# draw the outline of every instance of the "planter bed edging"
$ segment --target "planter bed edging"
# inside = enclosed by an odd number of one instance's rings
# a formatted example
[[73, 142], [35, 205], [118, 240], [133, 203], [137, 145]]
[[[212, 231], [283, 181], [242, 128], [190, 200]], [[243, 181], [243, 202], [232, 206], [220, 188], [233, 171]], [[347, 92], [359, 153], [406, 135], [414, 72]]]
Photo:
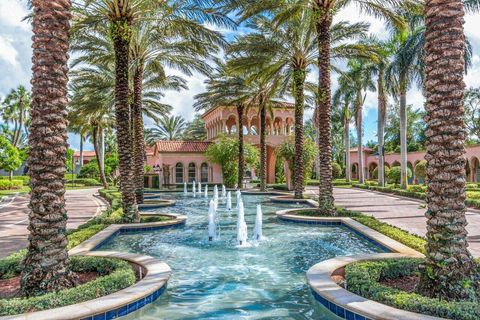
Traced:
[[168, 221], [124, 225], [114, 224], [109, 226], [69, 251], [69, 255], [90, 256], [96, 256], [110, 258], [118, 258], [139, 265], [144, 277], [133, 285], [114, 293], [95, 299], [62, 307], [17, 315], [0, 317], [1, 320], [71, 320], [75, 319], [90, 320], [99, 319], [108, 320], [117, 318], [133, 312], [154, 301], [164, 292], [171, 274], [171, 269], [167, 264], [149, 256], [137, 254], [111, 251], [92, 251], [112, 237], [122, 232], [143, 231], [149, 229], [156, 229], [172, 227], [182, 225], [186, 222], [186, 216], [178, 215], [162, 214], [174, 218]]

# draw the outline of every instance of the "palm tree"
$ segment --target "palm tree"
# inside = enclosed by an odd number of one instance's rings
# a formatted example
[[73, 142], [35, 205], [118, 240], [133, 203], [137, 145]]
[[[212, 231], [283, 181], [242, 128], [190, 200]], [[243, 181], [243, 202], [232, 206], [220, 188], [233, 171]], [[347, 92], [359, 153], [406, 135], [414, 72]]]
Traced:
[[344, 82], [352, 88], [354, 97], [354, 105], [355, 123], [357, 130], [358, 156], [358, 163], [359, 183], [364, 183], [365, 179], [364, 175], [363, 146], [362, 140], [363, 136], [363, 105], [365, 101], [367, 90], [374, 91], [375, 89], [375, 85], [372, 80], [371, 66], [364, 61], [356, 60], [350, 60], [348, 64], [349, 70], [341, 76], [340, 83]]
[[196, 111], [200, 111], [227, 105], [232, 105], [236, 108], [238, 119], [238, 136], [239, 140], [238, 149], [238, 169], [237, 184], [238, 188], [242, 188], [245, 169], [244, 144], [244, 134], [243, 130], [244, 124], [244, 115], [248, 108], [253, 106], [253, 100], [249, 85], [243, 75], [239, 74], [233, 74], [227, 70], [227, 66], [219, 60], [217, 64], [216, 72], [212, 74], [210, 78], [205, 81], [207, 88], [206, 92], [199, 94], [195, 98], [195, 105]]
[[185, 119], [181, 116], [162, 116], [158, 121], [153, 128], [149, 128], [145, 130], [145, 134], [146, 140], [149, 145], [153, 145], [156, 141], [161, 140], [181, 140], [184, 131], [186, 127]]
[[353, 87], [351, 86], [350, 81], [346, 76], [343, 76], [338, 79], [339, 86], [337, 90], [334, 94], [332, 98], [333, 106], [338, 109], [343, 123], [343, 127], [345, 155], [345, 173], [346, 181], [349, 182], [351, 181], [351, 171], [350, 148], [350, 123], [352, 119], [352, 106], [355, 100], [356, 93]]
[[66, 229], [67, 215], [65, 208], [65, 180], [67, 144], [67, 128], [66, 109], [67, 105], [68, 59], [71, 6], [69, 1], [48, 1], [34, 0], [33, 5], [33, 66], [31, 112], [32, 121], [30, 128], [29, 144], [30, 148], [28, 162], [30, 170], [30, 179], [29, 228], [30, 232], [27, 253], [22, 265], [21, 284], [22, 293], [26, 296], [32, 296], [60, 290], [74, 286], [75, 280], [69, 266]]
[[0, 111], [0, 115], [3, 121], [7, 123], [13, 122], [12, 139], [11, 144], [15, 147], [19, 147], [21, 141], [22, 133], [28, 134], [28, 126], [29, 122], [28, 115], [31, 98], [29, 93], [24, 86], [20, 85], [17, 89], [12, 89], [10, 93], [5, 98], [2, 104], [2, 108]]
[[183, 140], [194, 141], [203, 141], [207, 139], [207, 131], [205, 127], [205, 123], [201, 116], [198, 114], [196, 114], [193, 120], [187, 123], [182, 137]]
[[468, 250], [465, 210], [465, 186], [466, 182], [465, 163], [465, 132], [463, 100], [465, 85], [463, 79], [465, 69], [464, 56], [465, 48], [463, 24], [464, 20], [464, 8], [461, 0], [453, 0], [446, 4], [442, 2], [425, 1], [425, 81], [427, 136], [427, 181], [428, 185], [427, 198], [427, 240], [425, 265], [421, 276], [420, 291], [425, 294], [447, 300], [465, 299], [474, 300], [478, 286], [477, 266]]
[[[236, 59], [236, 64], [233, 68], [246, 70], [257, 69], [259, 65], [263, 65], [259, 72], [268, 75], [278, 74], [283, 76], [282, 91], [290, 91], [295, 100], [295, 136], [294, 197], [298, 199], [303, 198], [304, 181], [303, 152], [304, 135], [303, 130], [303, 116], [305, 105], [305, 80], [310, 67], [316, 63], [318, 54], [316, 43], [314, 24], [312, 24], [311, 10], [307, 9], [298, 12], [280, 25], [265, 17], [255, 18], [254, 23], [257, 31], [240, 38], [231, 46], [230, 51], [237, 54], [241, 53], [242, 57]], [[338, 59], [348, 57], [368, 49], [357, 44], [344, 44], [345, 40], [364, 36], [369, 26], [363, 23], [351, 24], [340, 22], [332, 27], [333, 40], [332, 59]]]

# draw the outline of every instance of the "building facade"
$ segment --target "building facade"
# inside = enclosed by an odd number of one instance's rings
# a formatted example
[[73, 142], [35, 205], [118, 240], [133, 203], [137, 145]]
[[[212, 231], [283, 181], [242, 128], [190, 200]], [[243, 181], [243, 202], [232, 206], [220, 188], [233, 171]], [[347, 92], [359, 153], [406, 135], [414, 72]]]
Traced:
[[[480, 145], [466, 147], [466, 152], [465, 157], [467, 161], [466, 164], [467, 182], [480, 182]], [[362, 149], [364, 162], [361, 167], [363, 168], [366, 179], [373, 179], [373, 172], [378, 166], [378, 155], [376, 155], [374, 150], [365, 147]], [[417, 152], [409, 152], [407, 155], [407, 165], [412, 171], [412, 176], [409, 182], [418, 182], [418, 178], [415, 176], [414, 169], [417, 164], [425, 158], [425, 151], [419, 151]], [[350, 168], [353, 179], [357, 179], [359, 170], [358, 153], [357, 147], [350, 150], [351, 164], [351, 168]], [[391, 154], [385, 154], [385, 166], [389, 168], [396, 166], [400, 166], [401, 156], [400, 158], [400, 153], [393, 153]]]

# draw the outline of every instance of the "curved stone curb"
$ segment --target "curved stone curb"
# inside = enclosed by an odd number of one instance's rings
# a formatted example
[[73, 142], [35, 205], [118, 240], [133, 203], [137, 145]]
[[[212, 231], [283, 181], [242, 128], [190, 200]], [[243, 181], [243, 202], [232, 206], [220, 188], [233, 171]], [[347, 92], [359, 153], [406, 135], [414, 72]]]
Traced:
[[384, 254], [361, 255], [346, 257], [339, 257], [321, 262], [310, 268], [307, 272], [307, 282], [311, 288], [315, 297], [321, 304], [340, 317], [344, 319], [399, 320], [426, 320], [443, 319], [439, 318], [398, 309], [361, 297], [346, 290], [332, 280], [332, 275], [335, 271], [348, 265], [354, 262], [368, 260], [378, 260], [390, 258], [415, 257], [420, 257], [417, 255], [412, 255], [397, 253], [386, 253]]
[[317, 202], [311, 199], [294, 199], [292, 195], [282, 195], [280, 196], [270, 197], [270, 201], [278, 203], [293, 203], [298, 204], [303, 203], [301, 204], [306, 204], [312, 207], [316, 207], [318, 205]]
[[104, 251], [82, 253], [81, 255], [95, 256], [111, 258], [119, 258], [139, 265], [142, 269], [145, 275], [142, 279], [133, 285], [117, 292], [95, 299], [72, 305], [14, 316], [1, 317], [0, 319], [8, 320], [27, 320], [31, 319], [40, 320], [59, 320], [82, 319], [112, 319], [118, 317], [123, 316], [139, 309], [145, 305], [154, 301], [159, 297], [164, 290], [171, 275], [171, 269], [167, 264], [159, 261], [149, 256], [135, 254]]
[[249, 195], [263, 195], [270, 196], [285, 196], [290, 195], [289, 193], [276, 191], [265, 191], [253, 190], [249, 189], [251, 190], [241, 191], [242, 194]]
[[172, 200], [152, 200], [148, 199], [144, 201], [144, 203], [138, 205], [138, 208], [141, 209], [153, 209], [166, 207], [175, 205], [176, 203], [176, 201]]

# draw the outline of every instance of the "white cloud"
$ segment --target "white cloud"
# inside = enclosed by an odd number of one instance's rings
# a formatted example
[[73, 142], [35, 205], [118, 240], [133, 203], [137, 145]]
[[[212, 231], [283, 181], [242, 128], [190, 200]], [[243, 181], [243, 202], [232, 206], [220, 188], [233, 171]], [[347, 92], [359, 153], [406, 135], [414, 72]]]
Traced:
[[30, 28], [28, 22], [22, 20], [27, 16], [28, 12], [24, 2], [23, 4], [20, 0], [1, 0], [0, 5], [0, 19], [2, 23], [8, 26], [14, 27], [18, 27], [24, 30], [29, 30]]
[[17, 59], [18, 53], [17, 51], [12, 44], [12, 41], [8, 39], [3, 37], [0, 34], [0, 59], [1, 59], [8, 63], [12, 65], [17, 65], [18, 63]]

